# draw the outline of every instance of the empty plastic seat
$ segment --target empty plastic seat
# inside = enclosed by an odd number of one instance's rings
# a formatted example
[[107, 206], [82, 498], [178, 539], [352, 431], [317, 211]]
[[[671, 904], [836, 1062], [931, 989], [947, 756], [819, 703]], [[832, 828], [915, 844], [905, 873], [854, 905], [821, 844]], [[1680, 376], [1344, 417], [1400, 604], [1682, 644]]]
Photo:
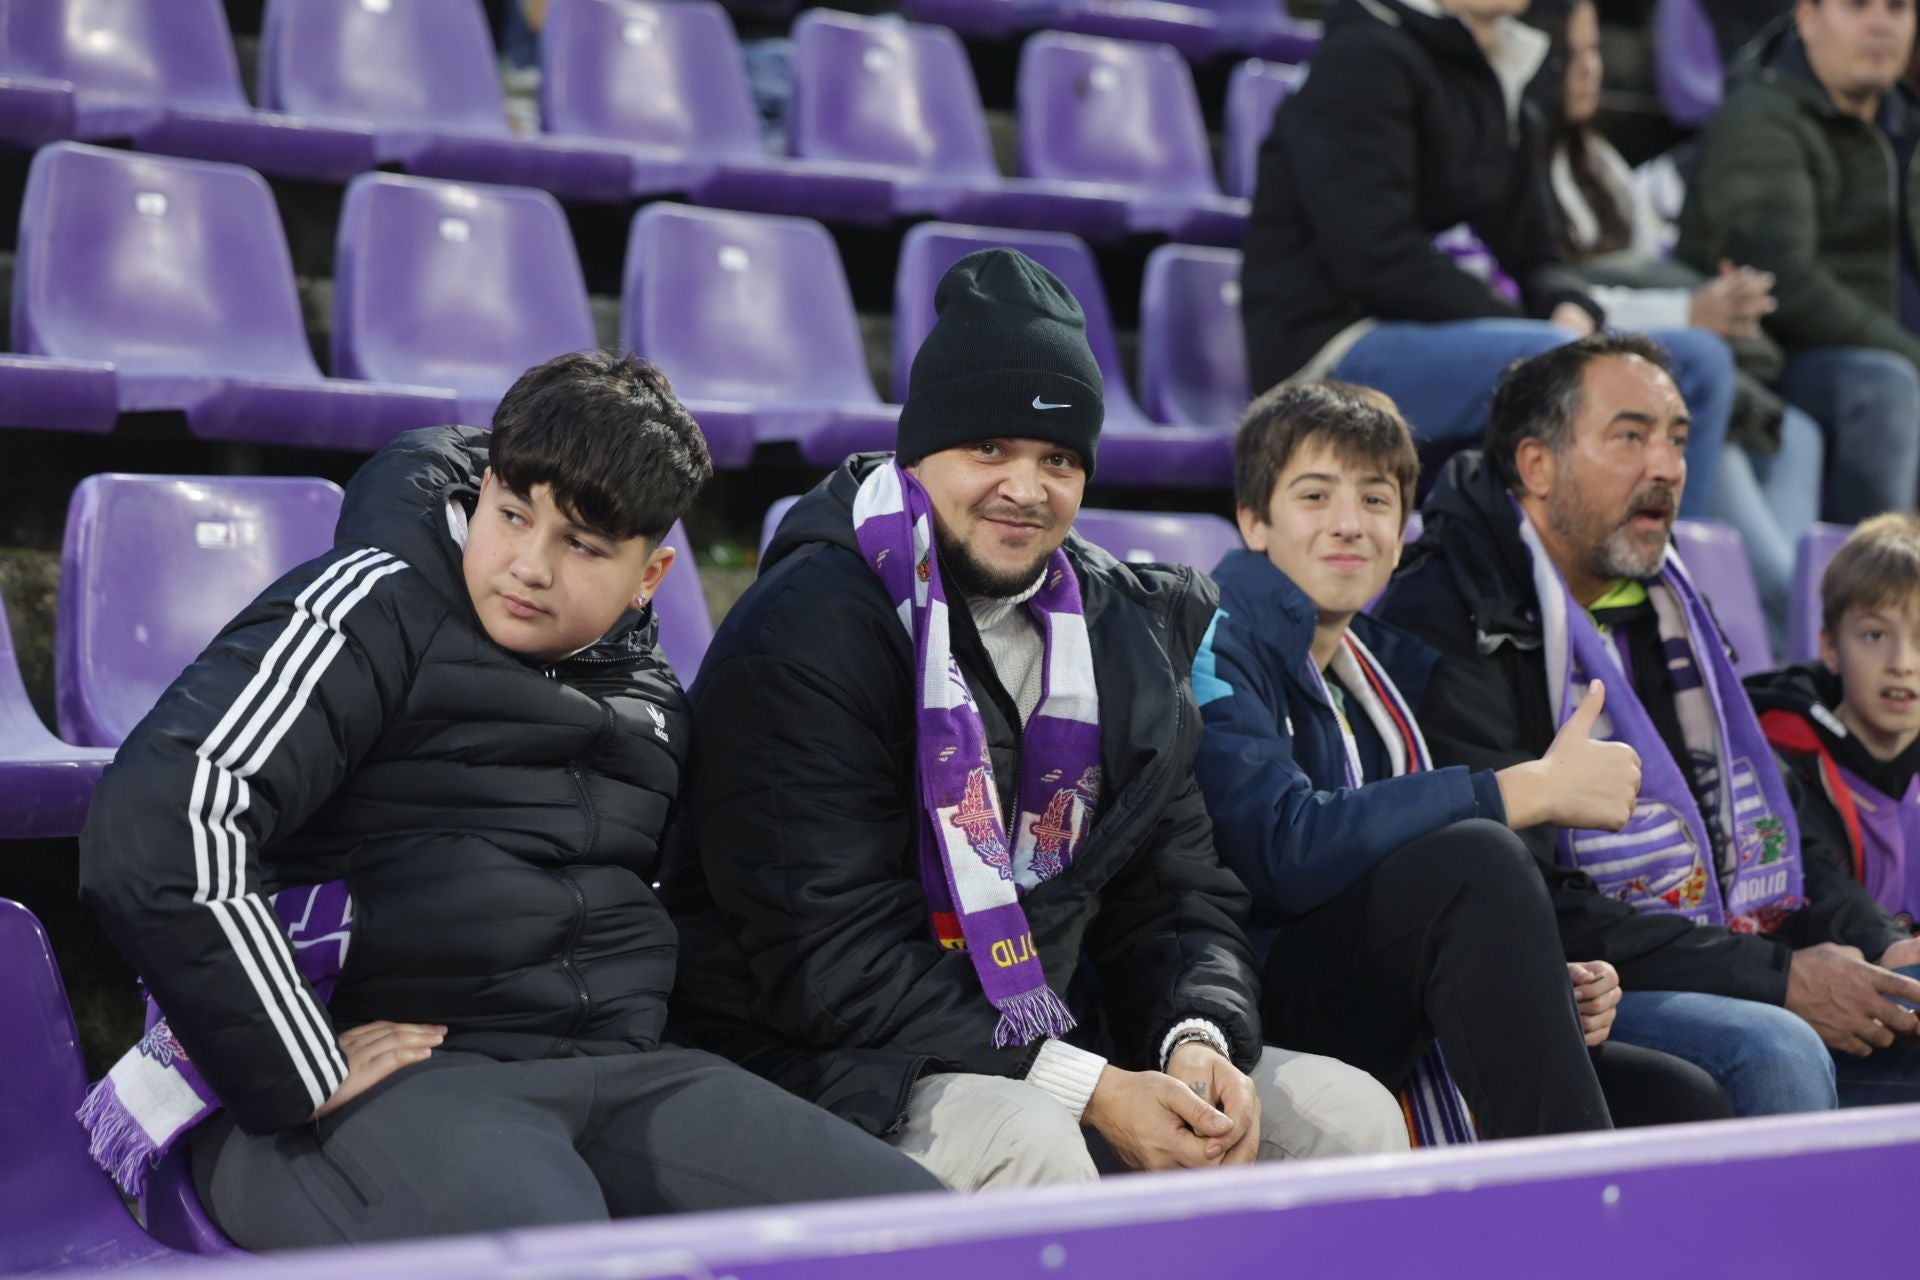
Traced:
[[75, 90], [70, 82], [13, 74], [0, 67], [0, 145], [33, 148], [48, 142], [73, 137], [76, 129]]
[[1155, 420], [1180, 425], [1232, 429], [1237, 425], [1249, 399], [1246, 357], [1240, 314], [1240, 273], [1242, 256], [1238, 251], [1168, 244], [1156, 248], [1148, 257], [1142, 286], [1139, 355], [1142, 405]]
[[118, 412], [118, 384], [112, 366], [103, 362], [62, 360], [0, 353], [0, 426], [80, 431], [101, 433], [113, 430]]
[[1212, 170], [1208, 140], [1191, 72], [1173, 48], [1045, 32], [1030, 39], [1023, 49], [1018, 70], [1019, 138], [1023, 172], [1034, 177], [1104, 184], [1126, 194], [1130, 230], [1191, 242], [1235, 246], [1243, 239], [1248, 201], [1221, 195]]
[[891, 216], [891, 184], [884, 175], [852, 166], [771, 156], [763, 148], [754, 101], [731, 20], [712, 0], [553, 0], [542, 35], [544, 127], [553, 134], [593, 139], [631, 149], [633, 194], [681, 190], [697, 203], [847, 221], [883, 222]]
[[[113, 751], [67, 745], [50, 732], [30, 703], [21, 677], [4, 603], [0, 601], [0, 839], [50, 838], [75, 836], [84, 823], [92, 791]], [[15, 1202], [9, 1188], [14, 1171], [8, 1163], [13, 1130], [8, 1127], [9, 1143], [0, 1145], [0, 1242], [10, 1239], [5, 1229], [8, 1208]], [[0, 1086], [0, 1118], [5, 1115], [9, 1100], [5, 1088]], [[5, 1243], [0, 1243], [0, 1268], [6, 1265]]]
[[224, 625], [281, 575], [332, 547], [342, 490], [327, 481], [309, 478], [195, 477], [100, 474], [81, 482], [70, 501], [63, 550], [55, 660], [57, 713], [62, 736], [79, 745], [116, 747]]
[[944, 28], [814, 9], [803, 15], [793, 28], [795, 85], [791, 113], [791, 142], [796, 155], [878, 167], [892, 185], [892, 212], [1013, 227], [1067, 230], [1095, 239], [1116, 240], [1127, 232], [1127, 206], [1112, 191], [1087, 184], [1004, 178], [996, 165], [978, 90], [966, 51], [956, 36]]
[[808, 462], [832, 466], [850, 452], [893, 446], [898, 409], [882, 402], [873, 387], [850, 292], [835, 243], [822, 225], [808, 219], [703, 209], [657, 202], [642, 209], [633, 222], [627, 250], [620, 340], [662, 366], [697, 420], [718, 430], [749, 429], [758, 442], [793, 441]]
[[1699, 0], [1656, 0], [1652, 24], [1656, 84], [1666, 114], [1683, 128], [1695, 128], [1707, 122], [1718, 109], [1724, 94], [1724, 66], [1715, 35]]
[[714, 631], [692, 547], [682, 523], [676, 522], [661, 544], [676, 549], [676, 561], [654, 597], [653, 605], [659, 621], [658, 647], [673, 667], [683, 686], [690, 687], [696, 677]]
[[1732, 526], [1716, 520], [1681, 519], [1674, 522], [1673, 544], [1698, 590], [1706, 599], [1735, 655], [1734, 667], [1742, 677], [1772, 669], [1775, 664], [1767, 622], [1743, 543]]
[[1251, 199], [1257, 181], [1259, 150], [1270, 130], [1275, 111], [1297, 84], [1302, 74], [1299, 68], [1250, 58], [1235, 67], [1228, 80], [1224, 114], [1224, 135], [1222, 161], [1224, 188], [1228, 194]]
[[111, 363], [115, 370], [120, 411], [179, 409], [199, 436], [371, 451], [402, 430], [451, 421], [458, 411], [451, 391], [425, 387], [384, 386], [321, 377], [306, 338], [290, 257], [273, 197], [259, 175], [238, 166], [132, 154], [61, 142], [40, 150], [32, 163], [22, 210], [13, 294], [12, 341], [23, 354]]
[[1081, 536], [1106, 550], [1117, 559], [1130, 563], [1157, 562], [1188, 565], [1209, 574], [1225, 553], [1243, 546], [1235, 523], [1214, 514], [1158, 513], [1083, 508], [1075, 519], [1074, 528]]
[[0, 1268], [9, 1274], [67, 1269], [117, 1269], [181, 1259], [146, 1236], [123, 1205], [109, 1178], [88, 1156], [87, 1134], [75, 1116], [88, 1084], [77, 1033], [59, 969], [39, 921], [20, 903], [0, 898], [0, 1024], [7, 1027], [8, 1049], [0, 1059], [0, 1167]]
[[1078, 300], [1086, 316], [1088, 341], [1102, 374], [1105, 415], [1095, 479], [1102, 484], [1162, 487], [1224, 487], [1231, 482], [1231, 436], [1216, 430], [1161, 426], [1150, 421], [1131, 398], [1104, 292], [1092, 253], [1083, 241], [1065, 233], [1023, 232], [931, 222], [911, 228], [904, 240], [896, 278], [893, 347], [894, 395], [903, 400], [909, 387], [912, 359], [935, 320], [934, 296], [939, 280], [951, 265], [969, 253], [998, 245], [1018, 249], [1055, 274]]
[[539, 187], [571, 200], [626, 200], [632, 187], [634, 158], [629, 147], [580, 138], [516, 138], [508, 123], [497, 58], [480, 0], [269, 0], [262, 21], [259, 94], [268, 106], [297, 115], [355, 120], [375, 130], [380, 159], [421, 175]]
[[1820, 634], [1823, 624], [1820, 583], [1828, 564], [1852, 531], [1852, 526], [1820, 522], [1802, 537], [1797, 547], [1793, 580], [1788, 605], [1787, 662], [1801, 662], [1820, 656]]
[[362, 126], [255, 111], [245, 98], [222, 0], [37, 0], [0, 7], [0, 69], [72, 82], [75, 119], [69, 136], [87, 139], [129, 139], [138, 149], [243, 164], [272, 173], [336, 180], [373, 168], [378, 160], [373, 132]]

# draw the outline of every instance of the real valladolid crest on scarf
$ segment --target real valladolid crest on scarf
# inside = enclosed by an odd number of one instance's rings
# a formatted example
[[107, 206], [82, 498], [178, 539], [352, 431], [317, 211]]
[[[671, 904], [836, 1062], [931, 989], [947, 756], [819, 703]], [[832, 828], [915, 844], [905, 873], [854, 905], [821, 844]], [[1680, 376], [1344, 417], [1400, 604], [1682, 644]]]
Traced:
[[998, 1047], [1066, 1034], [1076, 1024], [1064, 1002], [1049, 986], [1019, 898], [1020, 892], [1067, 870], [1091, 829], [1100, 787], [1098, 701], [1078, 579], [1063, 549], [1055, 551], [1044, 571], [1044, 583], [1027, 603], [1046, 643], [1042, 694], [1025, 728], [1012, 840], [1002, 822], [984, 723], [952, 655], [949, 607], [935, 550], [931, 502], [916, 478], [890, 461], [869, 474], [856, 495], [852, 519], [862, 555], [884, 584], [914, 645], [916, 680], [916, 785], [921, 808], [917, 842], [921, 880], [930, 905], [932, 931], [943, 946], [968, 951], [987, 998], [1002, 1015], [993, 1036]]

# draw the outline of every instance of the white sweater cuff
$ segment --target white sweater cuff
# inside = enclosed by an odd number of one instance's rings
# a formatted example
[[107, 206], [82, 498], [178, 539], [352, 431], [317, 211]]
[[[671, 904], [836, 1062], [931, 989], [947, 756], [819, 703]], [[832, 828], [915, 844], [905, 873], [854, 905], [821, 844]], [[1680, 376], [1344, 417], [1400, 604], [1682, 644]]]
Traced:
[[1203, 1033], [1208, 1044], [1231, 1062], [1231, 1046], [1224, 1032], [1212, 1021], [1201, 1018], [1190, 1018], [1177, 1023], [1166, 1033], [1160, 1048], [1159, 1059], [1161, 1070], [1165, 1070], [1176, 1039], [1188, 1031], [1197, 1031]]
[[1043, 1090], [1067, 1108], [1078, 1122], [1081, 1118], [1107, 1062], [1105, 1058], [1057, 1039], [1048, 1039], [1041, 1046], [1026, 1076], [1026, 1081]]

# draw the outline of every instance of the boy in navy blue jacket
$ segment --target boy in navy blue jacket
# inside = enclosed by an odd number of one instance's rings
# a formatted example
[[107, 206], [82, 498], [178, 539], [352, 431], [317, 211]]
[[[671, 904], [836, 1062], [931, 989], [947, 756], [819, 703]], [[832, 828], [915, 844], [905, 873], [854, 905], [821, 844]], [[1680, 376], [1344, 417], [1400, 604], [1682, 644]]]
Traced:
[[1215, 570], [1222, 604], [1193, 669], [1206, 730], [1194, 768], [1214, 821], [1217, 850], [1254, 893], [1254, 943], [1264, 962], [1264, 1019], [1280, 1041], [1360, 1065], [1401, 1094], [1418, 1142], [1435, 1143], [1609, 1127], [1611, 1100], [1622, 1123], [1727, 1115], [1727, 1103], [1708, 1077], [1670, 1057], [1604, 1043], [1619, 996], [1618, 975], [1605, 963], [1567, 963], [1534, 859], [1512, 829], [1546, 821], [1617, 829], [1631, 815], [1641, 767], [1631, 747], [1589, 739], [1604, 696], [1598, 684], [1543, 759], [1496, 772], [1433, 767], [1414, 714], [1435, 656], [1414, 638], [1363, 616], [1397, 564], [1418, 465], [1411, 432], [1387, 396], [1327, 381], [1278, 387], [1250, 407], [1236, 443], [1236, 516], [1248, 550], [1230, 552]]

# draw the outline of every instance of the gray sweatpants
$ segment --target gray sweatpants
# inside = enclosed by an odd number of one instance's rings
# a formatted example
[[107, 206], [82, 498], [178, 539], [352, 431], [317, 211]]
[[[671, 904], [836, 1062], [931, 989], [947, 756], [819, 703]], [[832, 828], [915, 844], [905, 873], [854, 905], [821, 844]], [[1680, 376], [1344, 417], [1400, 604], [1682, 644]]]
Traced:
[[195, 1137], [194, 1172], [203, 1202], [222, 1229], [244, 1249], [265, 1250], [487, 1231], [645, 1215], [938, 1189], [940, 1182], [905, 1155], [838, 1118], [714, 1055], [664, 1046], [650, 1053], [505, 1063], [469, 1053], [442, 1052], [403, 1070], [321, 1121], [269, 1136], [246, 1136], [222, 1114]]

